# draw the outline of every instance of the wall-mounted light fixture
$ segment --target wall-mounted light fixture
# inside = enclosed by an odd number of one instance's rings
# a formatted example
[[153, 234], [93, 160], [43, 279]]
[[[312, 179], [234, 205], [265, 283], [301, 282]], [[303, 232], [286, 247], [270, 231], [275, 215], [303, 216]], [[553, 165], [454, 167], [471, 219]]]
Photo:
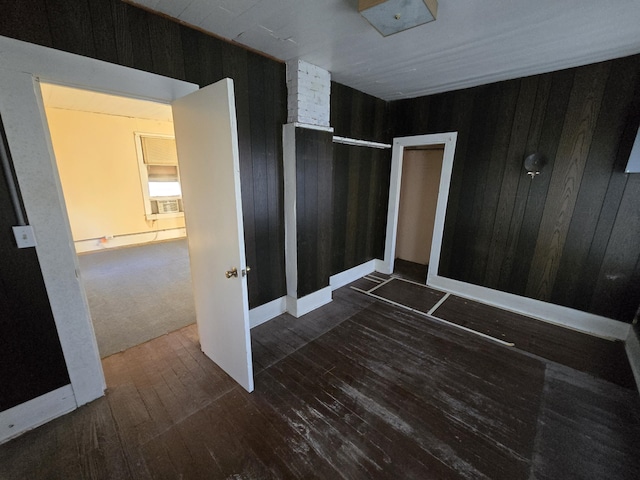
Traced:
[[525, 157], [524, 162], [524, 167], [528, 175], [530, 175], [532, 179], [536, 176], [540, 174], [543, 168], [546, 163], [546, 159], [544, 157], [541, 153], [536, 152], [529, 155]]
[[385, 37], [389, 35], [436, 20], [437, 9], [438, 5], [436, 0], [359, 0], [359, 12]]

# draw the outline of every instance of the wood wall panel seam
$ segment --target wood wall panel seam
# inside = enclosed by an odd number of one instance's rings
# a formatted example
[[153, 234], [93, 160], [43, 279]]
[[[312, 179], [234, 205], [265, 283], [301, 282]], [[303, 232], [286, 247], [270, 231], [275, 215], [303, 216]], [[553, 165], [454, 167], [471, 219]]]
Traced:
[[535, 182], [531, 182], [524, 214], [523, 222], [516, 249], [516, 262], [508, 282], [507, 292], [524, 295], [531, 268], [531, 264], [535, 249], [537, 236], [544, 211], [545, 199], [547, 195], [556, 155], [563, 123], [575, 76], [575, 70], [552, 73], [551, 90], [545, 106], [544, 118], [538, 146], [538, 151], [542, 152], [547, 159], [544, 175], [539, 175]]
[[[609, 184], [614, 176], [621, 176], [615, 166], [627, 119], [625, 113], [629, 107], [627, 101], [632, 94], [640, 73], [640, 64], [629, 59], [623, 59], [613, 62], [603, 99], [603, 104], [594, 135], [597, 140], [590, 149], [574, 212], [567, 236], [567, 243], [572, 248], [565, 248], [561, 259], [556, 285], [562, 287], [553, 289], [552, 302], [563, 305], [572, 305], [581, 297], [586, 297], [594, 288], [586, 285], [597, 280], [595, 276], [585, 277], [585, 268], [589, 267], [590, 259], [601, 264], [603, 256], [598, 262], [597, 257], [589, 255], [598, 225], [606, 216], [603, 204]], [[604, 316], [617, 316], [617, 313]]]
[[[509, 286], [509, 282], [516, 260], [516, 251], [521, 230], [524, 223], [526, 208], [532, 184], [532, 179], [525, 175], [521, 165], [520, 176], [513, 210], [512, 221], [507, 235], [504, 256], [501, 263], [497, 288], [505, 291]], [[530, 129], [527, 136], [527, 142], [524, 155], [530, 154], [539, 151], [539, 144], [545, 112], [551, 86], [551, 75], [543, 75], [538, 80], [538, 86], [536, 92], [535, 102], [531, 116]]]
[[516, 196], [520, 182], [531, 181], [526, 176], [522, 164], [525, 153], [525, 146], [530, 128], [534, 105], [538, 87], [538, 77], [522, 79], [505, 160], [506, 164], [503, 170], [502, 181], [497, 203], [495, 219], [493, 226], [488, 259], [483, 284], [494, 289], [498, 283], [506, 249], [509, 231], [521, 220], [514, 217], [515, 205], [520, 199]]
[[474, 248], [484, 253], [475, 257], [469, 278], [472, 283], [482, 283], [486, 277], [487, 264], [490, 254], [492, 232], [496, 232], [496, 223], [500, 221], [497, 210], [504, 172], [510, 159], [507, 156], [513, 129], [515, 124], [514, 120], [519, 96], [525, 80], [506, 82], [500, 92], [500, 100], [495, 119], [491, 119], [495, 124], [495, 129], [487, 145], [490, 150], [485, 168], [484, 185], [482, 193], [482, 202], [476, 214], [478, 218], [477, 225], [474, 231]]
[[557, 162], [553, 171], [548, 195], [545, 204], [545, 209], [533, 259], [533, 270], [528, 282], [526, 291], [527, 295], [540, 300], [549, 300], [556, 276], [561, 254], [564, 247], [567, 233], [577, 197], [590, 145], [600, 109], [603, 94], [610, 69], [610, 63], [597, 65], [591, 69], [578, 70], [560, 143], [557, 154], [562, 163]]

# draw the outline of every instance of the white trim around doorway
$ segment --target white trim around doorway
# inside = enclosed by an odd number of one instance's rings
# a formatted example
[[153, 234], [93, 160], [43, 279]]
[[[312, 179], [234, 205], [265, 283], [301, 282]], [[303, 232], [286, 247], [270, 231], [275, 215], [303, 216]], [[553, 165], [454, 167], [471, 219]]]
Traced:
[[71, 385], [66, 385], [11, 408], [0, 413], [0, 445], [25, 432], [31, 430], [73, 410], [77, 408], [74, 393]]
[[386, 237], [384, 259], [381, 266], [381, 272], [388, 274], [393, 273], [395, 257], [399, 207], [404, 149], [410, 147], [443, 145], [444, 149], [433, 235], [428, 271], [428, 276], [437, 274], [443, 235], [445, 217], [457, 137], [457, 132], [444, 133], [394, 138], [393, 142]]
[[[46, 120], [39, 81], [43, 81], [124, 96], [167, 103], [199, 89], [197, 85], [0, 36], [0, 108], [18, 182], [29, 221], [35, 232], [38, 243], [36, 250], [71, 383], [75, 406], [83, 405], [103, 395], [105, 382], [85, 292], [77, 273], [79, 269], [61, 186]], [[39, 418], [53, 419], [67, 410], [53, 402], [46, 402], [49, 411], [39, 411]], [[20, 409], [25, 421], [20, 424], [20, 430], [24, 431], [35, 427], [41, 420], [35, 417], [29, 419], [31, 409]], [[15, 428], [12, 435], [20, 433]]]

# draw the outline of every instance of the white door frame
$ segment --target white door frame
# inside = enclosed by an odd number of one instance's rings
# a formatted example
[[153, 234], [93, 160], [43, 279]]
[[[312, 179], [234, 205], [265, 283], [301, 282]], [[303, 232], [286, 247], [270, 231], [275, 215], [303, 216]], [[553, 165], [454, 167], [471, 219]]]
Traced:
[[390, 181], [385, 251], [383, 263], [383, 273], [392, 274], [394, 266], [400, 195], [404, 151], [405, 147], [412, 147], [434, 145], [444, 145], [443, 159], [432, 241], [427, 277], [427, 283], [437, 275], [442, 244], [445, 217], [457, 138], [457, 132], [444, 133], [394, 138], [392, 149], [392, 159]]
[[[30, 224], [33, 226], [38, 244], [36, 250], [69, 375], [73, 396], [65, 396], [65, 406], [60, 405], [60, 396], [42, 404], [20, 410], [18, 406], [11, 409], [13, 417], [18, 416], [28, 420], [20, 424], [20, 430], [28, 430], [76, 407], [87, 403], [103, 395], [105, 381], [85, 292], [78, 275], [79, 269], [68, 217], [50, 138], [39, 84], [39, 80], [107, 93], [167, 103], [199, 89], [198, 85], [165, 77], [0, 36], [0, 109], [19, 187]], [[0, 421], [0, 440], [20, 433], [17, 428], [5, 431], [4, 421]]]

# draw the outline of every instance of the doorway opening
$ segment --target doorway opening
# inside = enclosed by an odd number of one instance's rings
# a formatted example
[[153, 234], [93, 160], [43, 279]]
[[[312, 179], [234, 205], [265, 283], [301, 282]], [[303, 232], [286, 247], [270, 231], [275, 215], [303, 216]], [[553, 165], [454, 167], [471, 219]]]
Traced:
[[177, 156], [175, 145], [171, 105], [41, 82], [43, 103], [79, 267], [81, 280], [86, 293], [100, 357], [104, 358], [162, 335], [194, 323], [196, 318]]
[[419, 283], [426, 283], [428, 265], [431, 251], [439, 188], [444, 152], [444, 145], [431, 145], [408, 147], [404, 149], [396, 240], [396, 249], [394, 263], [394, 274]]
[[[396, 259], [398, 259], [398, 273], [402, 276], [410, 275], [414, 280], [427, 284], [437, 276], [444, 228], [444, 224], [457, 136], [456, 132], [395, 138], [392, 147], [392, 158], [384, 260], [382, 266], [383, 273], [392, 274], [395, 270]], [[423, 276], [423, 268], [427, 275]]]
[[[83, 405], [103, 395], [106, 385], [84, 286], [78, 279], [79, 266], [47, 124], [40, 85], [42, 81], [172, 105], [183, 188], [192, 198], [185, 198], [188, 214], [188, 243], [200, 344], [204, 344], [201, 325], [214, 329], [210, 337], [219, 341], [220, 356], [211, 359], [247, 390], [253, 390], [246, 276], [226, 280], [223, 272], [233, 265], [239, 273], [246, 268], [240, 194], [237, 124], [232, 79], [224, 79], [202, 88], [196, 84], [11, 39], [0, 38], [2, 65], [0, 72], [0, 99], [7, 142], [14, 160], [15, 175], [20, 186], [27, 215], [37, 237], [36, 251], [68, 372], [70, 385], [42, 396], [43, 403], [28, 402], [19, 406], [21, 417], [28, 420], [11, 434], [31, 428]], [[194, 208], [201, 202], [192, 193], [199, 188], [206, 192], [207, 205], [225, 205], [224, 209], [207, 208], [202, 222], [219, 232], [224, 243], [211, 243], [216, 235], [201, 235], [202, 241], [192, 245], [199, 217]], [[203, 166], [189, 156], [189, 148], [196, 143], [203, 145], [208, 159], [206, 176], [202, 174]], [[216, 274], [195, 278], [194, 265]], [[201, 250], [201, 260], [193, 261], [192, 246]], [[189, 133], [201, 129], [204, 133], [194, 140]], [[199, 300], [209, 302], [199, 310]], [[199, 285], [202, 295], [195, 294]]]

